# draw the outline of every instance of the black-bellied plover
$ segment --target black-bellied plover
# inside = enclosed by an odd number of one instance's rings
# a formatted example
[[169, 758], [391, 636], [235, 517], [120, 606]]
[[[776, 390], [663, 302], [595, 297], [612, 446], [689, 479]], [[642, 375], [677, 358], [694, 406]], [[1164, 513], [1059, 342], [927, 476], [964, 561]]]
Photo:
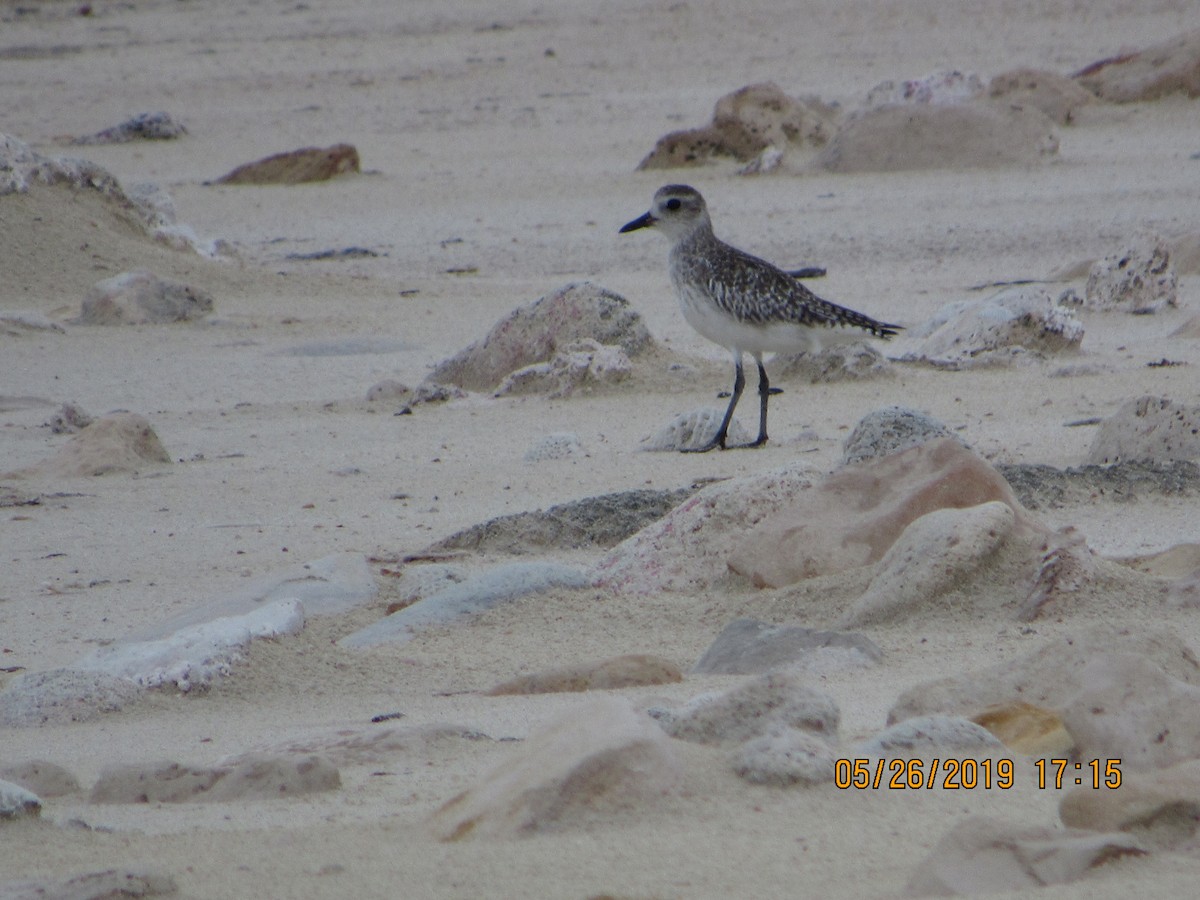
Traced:
[[[657, 226], [672, 242], [669, 258], [670, 273], [685, 320], [703, 336], [731, 351], [736, 369], [731, 398], [720, 426], [710, 442], [695, 450], [725, 449], [728, 428], [745, 383], [742, 361], [743, 353], [751, 353], [757, 364], [759, 378], [760, 418], [758, 436], [753, 442], [736, 446], [759, 447], [767, 442], [767, 412], [770, 387], [762, 359], [765, 352], [797, 353], [860, 338], [863, 332], [885, 339], [895, 334], [902, 326], [887, 324], [818, 297], [796, 279], [770, 263], [724, 243], [714, 235], [704, 199], [694, 188], [684, 185], [666, 185], [656, 192], [651, 210], [620, 228], [621, 233]], [[842, 331], [839, 326], [848, 326], [855, 331]]]

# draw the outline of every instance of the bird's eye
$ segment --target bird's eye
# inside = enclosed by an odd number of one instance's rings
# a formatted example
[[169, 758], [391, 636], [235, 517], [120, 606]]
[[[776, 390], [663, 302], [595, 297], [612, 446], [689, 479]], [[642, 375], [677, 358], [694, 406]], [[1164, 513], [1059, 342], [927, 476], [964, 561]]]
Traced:
[[672, 198], [666, 202], [666, 208], [670, 210], [678, 210], [681, 205], [681, 201], [677, 198]]

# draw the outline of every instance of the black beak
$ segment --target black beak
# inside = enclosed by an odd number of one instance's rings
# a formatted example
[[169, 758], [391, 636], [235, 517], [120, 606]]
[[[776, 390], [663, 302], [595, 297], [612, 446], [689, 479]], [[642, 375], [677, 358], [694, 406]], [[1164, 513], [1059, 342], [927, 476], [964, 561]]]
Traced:
[[640, 217], [627, 223], [619, 229], [619, 233], [625, 233], [644, 228], [653, 226], [657, 221], [649, 211]]

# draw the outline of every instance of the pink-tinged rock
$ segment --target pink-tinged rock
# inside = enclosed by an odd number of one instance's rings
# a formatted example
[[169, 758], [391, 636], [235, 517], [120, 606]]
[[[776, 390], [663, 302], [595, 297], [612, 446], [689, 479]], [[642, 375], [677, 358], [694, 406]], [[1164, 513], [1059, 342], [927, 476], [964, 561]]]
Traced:
[[1006, 891], [1016, 891], [1072, 882], [1086, 875], [1091, 869], [1123, 856], [1145, 854], [1142, 844], [1129, 835], [1036, 826], [1019, 827], [982, 816], [973, 816], [957, 822], [948, 830], [929, 855], [917, 865], [907, 885], [906, 895], [910, 897], [949, 896], [970, 896]]
[[454, 385], [467, 390], [492, 391], [510, 374], [524, 367], [551, 361], [558, 352], [579, 341], [591, 340], [601, 345], [617, 345], [630, 358], [651, 347], [652, 339], [639, 314], [619, 295], [588, 282], [570, 284], [531, 303], [517, 308], [493, 327], [486, 336], [436, 366], [427, 379], [431, 382]]
[[310, 147], [279, 153], [238, 167], [212, 182], [216, 184], [293, 184], [328, 180], [341, 175], [360, 172], [360, 162], [358, 152], [354, 146], [343, 143], [324, 148]]
[[839, 627], [854, 627], [891, 620], [912, 612], [917, 605], [926, 606], [957, 583], [965, 580], [985, 563], [1013, 531], [1016, 519], [1013, 508], [1000, 501], [989, 502], [964, 509], [938, 509], [917, 518], [907, 526], [880, 562], [876, 573], [866, 591], [839, 620]]
[[1096, 96], [1070, 78], [1048, 71], [1024, 68], [1003, 73], [994, 77], [988, 85], [988, 95], [994, 99], [1000, 99], [1012, 105], [1030, 106], [1039, 110], [1058, 125], [1067, 125], [1074, 121], [1080, 108], [1087, 105], [1096, 103]]
[[967, 673], [956, 674], [917, 685], [902, 693], [888, 715], [889, 723], [932, 713], [957, 714], [973, 718], [982, 711], [999, 704], [1020, 701], [1038, 706], [1058, 714], [1084, 690], [1087, 684], [1083, 674], [1089, 663], [1106, 655], [1117, 654], [1141, 657], [1171, 678], [1194, 687], [1200, 687], [1200, 662], [1190, 647], [1172, 632], [1147, 629], [1132, 633], [1120, 633], [1104, 627], [1068, 634], [1042, 642], [1034, 649], [997, 665]]
[[[1097, 773], [1102, 784], [1120, 786], [1095, 788], [1091, 765], [1083, 769], [1084, 783], [1067, 789], [1059, 805], [1059, 816], [1067, 827], [1106, 832], [1119, 831], [1132, 832], [1152, 847], [1163, 849], [1195, 849], [1200, 816], [1200, 760], [1189, 760], [1167, 768], [1146, 772], [1125, 772], [1118, 766], [1116, 770], [1109, 770], [1108, 761], [1103, 760]], [[1077, 773], [1068, 768], [1069, 776], [1063, 780], [1072, 785]]]
[[1081, 759], [1120, 759], [1124, 767], [1131, 770], [1160, 768], [1200, 756], [1200, 687], [1173, 677], [1153, 662], [1133, 653], [1109, 652], [1090, 660], [1079, 675], [1083, 689], [1060, 707], [1060, 713], [1064, 726], [1074, 739], [1077, 753]]
[[471, 837], [512, 837], [570, 828], [592, 819], [647, 804], [675, 789], [681, 772], [669, 739], [646, 715], [635, 710], [627, 700], [614, 696], [601, 696], [585, 700], [538, 728], [510, 757], [483, 776], [480, 782], [446, 802], [431, 818], [432, 830], [441, 841], [456, 841]]
[[665, 590], [689, 591], [708, 588], [729, 578], [729, 559], [746, 532], [772, 514], [791, 507], [811, 488], [812, 482], [805, 467], [795, 466], [758, 475], [726, 480], [701, 490], [661, 519], [649, 525], [621, 543], [599, 562], [594, 571], [596, 584], [617, 590], [635, 593], [648, 593]]
[[[763, 82], [741, 88], [717, 100], [712, 121], [707, 126], [672, 132], [660, 138], [653, 149], [639, 164], [638, 169], [655, 169], [702, 165], [723, 157], [745, 163], [757, 160], [759, 172], [763, 170], [764, 152], [773, 151], [783, 157], [787, 152], [820, 147], [827, 143], [836, 128], [837, 110], [813, 97], [796, 98], [787, 95], [773, 82]], [[777, 167], [780, 160], [776, 159], [766, 169]]]
[[1137, 52], [1124, 54], [1091, 64], [1074, 76], [1083, 86], [1104, 100], [1117, 103], [1140, 102], [1154, 100], [1173, 93], [1183, 93], [1190, 97], [1200, 96], [1200, 30], [1193, 30]]
[[730, 569], [751, 579], [758, 587], [781, 587], [809, 578], [879, 562], [911, 522], [935, 510], [974, 507], [994, 500], [1009, 506], [1015, 516], [1015, 531], [1030, 534], [1043, 532], [1023, 510], [1005, 479], [990, 465], [953, 439], [940, 439], [880, 458], [841, 468], [812, 491], [802, 492], [773, 515], [765, 516], [744, 535], [728, 558]]

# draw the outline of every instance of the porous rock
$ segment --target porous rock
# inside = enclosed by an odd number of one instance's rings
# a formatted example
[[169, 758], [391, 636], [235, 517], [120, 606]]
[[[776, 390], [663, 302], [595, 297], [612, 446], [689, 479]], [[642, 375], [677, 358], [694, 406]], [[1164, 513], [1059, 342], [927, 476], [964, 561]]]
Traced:
[[837, 752], [826, 740], [809, 731], [793, 728], [777, 727], [760, 736], [748, 740], [735, 749], [732, 755], [732, 767], [739, 776], [750, 783], [784, 787], [796, 784], [811, 785], [833, 780]]
[[1058, 125], [1067, 125], [1074, 121], [1080, 108], [1096, 102], [1096, 96], [1070, 78], [1050, 71], [1027, 68], [1022, 68], [995, 75], [988, 85], [988, 95], [994, 99], [1001, 99], [1010, 105], [1029, 106], [1039, 110]]
[[708, 588], [729, 578], [728, 556], [745, 531], [766, 517], [790, 505], [812, 485], [807, 466], [794, 464], [786, 468], [716, 483], [701, 490], [660, 519], [648, 525], [615, 547], [594, 568], [594, 580], [598, 585], [630, 593], [648, 593], [665, 590], [687, 591]]
[[1004, 745], [985, 728], [963, 717], [939, 715], [930, 715], [908, 719], [894, 725], [855, 746], [846, 756], [857, 758], [911, 758], [935, 755], [964, 757], [972, 754], [986, 756], [1004, 751]]
[[1178, 279], [1171, 262], [1169, 244], [1156, 234], [1135, 240], [1120, 251], [1096, 261], [1089, 270], [1085, 289], [1084, 304], [1086, 308], [1100, 310], [1120, 310], [1135, 314], [1147, 314], [1178, 305]]
[[569, 396], [577, 392], [589, 392], [625, 381], [633, 371], [632, 362], [620, 346], [607, 346], [590, 339], [570, 343], [556, 352], [553, 358], [547, 362], [535, 363], [513, 371], [500, 382], [494, 393], [496, 397], [540, 393], [555, 399]]
[[971, 896], [996, 892], [1025, 890], [1074, 881], [1086, 875], [1090, 869], [1125, 855], [1142, 855], [1145, 851], [1141, 844], [1129, 835], [1035, 826], [1015, 826], [982, 816], [972, 816], [958, 821], [945, 834], [927, 857], [918, 863], [906, 886], [906, 895], [910, 897], [945, 896]]
[[53, 414], [47, 424], [54, 434], [75, 434], [93, 423], [94, 417], [89, 414], [76, 404], [67, 402], [63, 404], [57, 412]]
[[589, 282], [576, 282], [559, 289], [530, 304], [519, 307], [495, 325], [486, 336], [435, 367], [427, 380], [477, 391], [492, 391], [511, 373], [527, 366], [550, 361], [558, 351], [580, 341], [591, 340], [598, 344], [619, 346], [628, 357], [635, 357], [652, 346], [652, 339], [640, 316], [623, 297]]
[[919, 603], [925, 606], [977, 571], [1009, 535], [1017, 522], [1013, 507], [996, 500], [972, 507], [938, 509], [917, 518], [908, 524], [880, 561], [876, 573], [866, 591], [839, 620], [840, 627], [849, 627], [892, 620], [909, 612]]
[[[679, 414], [657, 432], [643, 439], [639, 449], [652, 452], [674, 452], [700, 449], [709, 444], [716, 435], [724, 416], [725, 409], [713, 407], [702, 407]], [[727, 430], [727, 444], [733, 445], [750, 442], [751, 437], [738, 419], [732, 418]]]
[[167, 112], [162, 111], [140, 113], [117, 125], [102, 130], [94, 134], [75, 138], [72, 143], [82, 145], [125, 143], [137, 140], [164, 140], [175, 139], [187, 133], [187, 129]]
[[833, 631], [824, 631], [798, 626], [778, 626], [748, 618], [739, 618], [725, 627], [691, 670], [699, 674], [757, 674], [779, 668], [800, 666], [808, 670], [830, 668], [837, 666], [867, 667], [877, 664], [883, 655], [879, 647], [864, 634]]
[[323, 148], [309, 147], [275, 154], [238, 167], [212, 182], [216, 184], [250, 184], [254, 185], [279, 184], [286, 185], [328, 180], [341, 175], [360, 172], [360, 162], [358, 152], [353, 145], [342, 143]]
[[802, 730], [836, 743], [840, 712], [833, 698], [806, 685], [801, 675], [791, 670], [769, 672], [723, 694], [699, 696], [677, 710], [658, 710], [655, 718], [670, 737], [703, 744], [726, 744], [741, 743], [780, 728]]
[[842, 464], [853, 464], [884, 456], [937, 439], [946, 438], [958, 439], [941, 421], [923, 412], [899, 406], [889, 406], [869, 413], [857, 423], [843, 446]]
[[0, 768], [0, 778], [17, 784], [44, 797], [56, 797], [74, 793], [80, 790], [80, 784], [75, 776], [60, 765], [44, 760], [30, 760], [23, 763], [8, 765]]
[[[1162, 769], [1145, 772], [1120, 772], [1119, 788], [1096, 790], [1093, 784], [1093, 768], [1088, 764], [1083, 770], [1083, 783], [1067, 789], [1059, 805], [1059, 817], [1067, 827], [1105, 832], [1119, 831], [1132, 833], [1145, 843], [1158, 849], [1188, 849], [1194, 846], [1200, 815], [1200, 760], [1192, 759]], [[1106, 760], [1096, 773], [1102, 784], [1111, 785], [1115, 777]], [[1064, 782], [1070, 784], [1076, 775], [1072, 769]]]
[[1081, 85], [1108, 102], [1125, 103], [1150, 101], [1175, 93], [1182, 93], [1194, 98], [1200, 95], [1200, 30], [1192, 30], [1137, 52], [1102, 60], [1088, 66], [1074, 76]]
[[776, 372], [772, 379], [794, 379], [813, 384], [826, 384], [847, 381], [857, 381], [894, 375], [894, 367], [875, 346], [864, 341], [849, 344], [830, 346], [819, 351], [779, 357], [771, 363]]
[[580, 692], [682, 682], [682, 672], [673, 662], [652, 654], [627, 654], [592, 663], [582, 663], [518, 677], [494, 686], [486, 693], [492, 696], [568, 692]]
[[925, 338], [916, 348], [903, 356], [905, 360], [924, 361], [943, 368], [961, 369], [987, 365], [1003, 365], [1030, 356], [1038, 358], [1077, 351], [1084, 337], [1084, 328], [1071, 308], [1057, 304], [1044, 289], [1019, 285], [984, 299], [952, 303], [938, 311], [930, 321], [913, 332], [913, 336]]
[[140, 697], [142, 688], [130, 680], [105, 673], [72, 669], [56, 669], [48, 671], [18, 675], [8, 682], [0, 693], [0, 727], [23, 727], [91, 721], [106, 713], [119, 711]]
[[575, 705], [532, 732], [526, 741], [506, 760], [483, 776], [479, 783], [447, 801], [431, 818], [432, 829], [440, 840], [453, 841], [473, 837], [521, 836], [569, 828], [593, 818], [648, 803], [675, 788], [681, 772], [669, 740], [655, 724], [626, 700], [616, 696], [597, 696]]
[[122, 325], [158, 324], [191, 321], [204, 317], [213, 311], [213, 297], [204, 290], [185, 284], [161, 279], [149, 271], [140, 270], [125, 273], [100, 281], [92, 287], [82, 301], [81, 314], [72, 322], [83, 325]]
[[1037, 109], [980, 103], [947, 104], [895, 104], [864, 109], [848, 117], [817, 159], [815, 165], [830, 171], [847, 173], [876, 171], [881, 172], [964, 167], [992, 167], [1035, 163], [1056, 155], [1059, 143], [1055, 124]]
[[953, 439], [938, 439], [865, 463], [846, 466], [826, 478], [819, 486], [796, 497], [792, 502], [750, 528], [728, 560], [729, 568], [762, 587], [780, 587], [817, 576], [875, 563], [882, 559], [903, 531], [918, 518], [939, 509], [965, 509], [996, 500], [1010, 507], [1022, 532], [1040, 530], [1023, 511], [1006, 481], [994, 468]]
[[970, 100], [982, 94], [984, 87], [982, 80], [977, 74], [955, 70], [939, 70], [926, 75], [898, 82], [887, 80], [875, 86], [867, 93], [866, 104], [869, 108], [901, 104], [931, 104], [935, 105], [956, 104]]
[[1143, 396], [1126, 402], [1110, 417], [1100, 425], [1086, 459], [1087, 464], [1106, 465], [1131, 461], [1147, 461], [1190, 460], [1200, 458], [1200, 406], [1187, 406], [1165, 397]]
[[682, 167], [703, 164], [719, 158], [730, 158], [745, 163], [761, 158], [764, 151], [773, 150], [783, 154], [823, 146], [835, 131], [837, 119], [837, 110], [814, 97], [795, 98], [786, 94], [773, 82], [764, 82], [744, 87], [718, 99], [710, 125], [699, 128], [672, 132], [660, 138], [653, 149], [638, 165], [638, 170]]

